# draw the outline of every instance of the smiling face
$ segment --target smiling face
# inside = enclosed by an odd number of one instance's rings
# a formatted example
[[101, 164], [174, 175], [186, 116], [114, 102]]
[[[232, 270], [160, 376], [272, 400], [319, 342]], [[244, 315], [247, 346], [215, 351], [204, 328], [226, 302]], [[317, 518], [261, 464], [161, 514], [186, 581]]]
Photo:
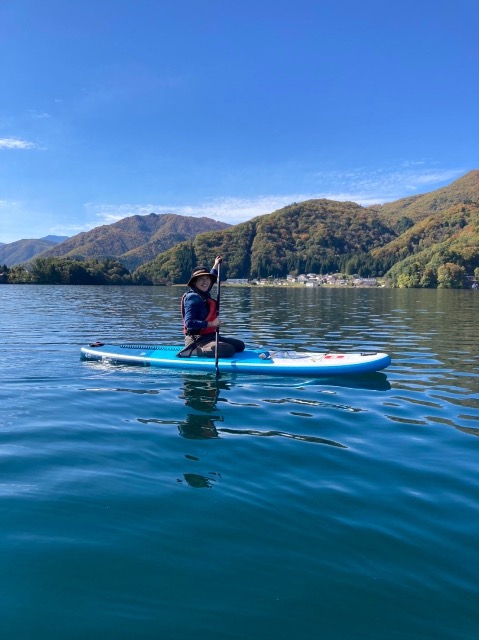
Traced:
[[202, 292], [206, 292], [211, 288], [212, 284], [212, 278], [207, 275], [203, 275], [196, 278], [194, 283], [196, 288]]

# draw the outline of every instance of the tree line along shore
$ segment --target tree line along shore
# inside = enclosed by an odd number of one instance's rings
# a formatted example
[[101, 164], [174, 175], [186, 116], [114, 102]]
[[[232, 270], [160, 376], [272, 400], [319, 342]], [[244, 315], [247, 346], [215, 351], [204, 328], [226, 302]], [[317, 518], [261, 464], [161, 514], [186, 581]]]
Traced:
[[[77, 260], [69, 258], [38, 258], [28, 266], [18, 265], [11, 267], [4, 265], [0, 268], [0, 284], [72, 285], [109, 285], [154, 286], [183, 285], [186, 283], [174, 282], [166, 278], [151, 278], [144, 274], [132, 273], [116, 259], [103, 259]], [[270, 276], [263, 278], [231, 278], [224, 281], [226, 286], [281, 286], [314, 288], [319, 287], [386, 287], [409, 288], [415, 286], [414, 274], [405, 274], [403, 279], [399, 278], [397, 282], [391, 282], [388, 277], [375, 277], [341, 273], [327, 274], [307, 273], [309, 274], [288, 274], [284, 277]], [[473, 274], [467, 274], [465, 268], [454, 264], [446, 264], [439, 267], [437, 277], [432, 288], [452, 288], [461, 289], [470, 288], [477, 289], [479, 280], [479, 266], [475, 269]], [[420, 286], [418, 278], [415, 285]]]

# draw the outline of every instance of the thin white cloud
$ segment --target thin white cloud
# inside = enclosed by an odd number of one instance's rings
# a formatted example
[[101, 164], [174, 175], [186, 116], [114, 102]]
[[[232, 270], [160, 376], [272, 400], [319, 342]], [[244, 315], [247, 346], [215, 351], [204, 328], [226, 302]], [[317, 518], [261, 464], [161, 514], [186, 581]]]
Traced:
[[435, 184], [439, 182], [443, 182], [455, 179], [461, 175], [464, 174], [464, 170], [454, 170], [450, 171], [445, 171], [436, 173], [432, 172], [426, 173], [422, 175], [415, 175], [415, 185], [430, 184]]
[[[322, 198], [331, 200], [355, 202], [364, 206], [394, 201], [415, 194], [426, 193], [448, 184], [467, 172], [463, 169], [440, 170], [429, 168], [421, 161], [412, 161], [387, 169], [368, 170], [361, 168], [338, 172], [320, 172], [308, 174], [306, 181], [310, 188], [298, 193], [262, 195], [250, 197], [220, 197], [192, 204], [144, 203], [114, 204], [86, 203], [82, 215], [71, 217], [62, 224], [63, 216], [44, 213], [40, 214], [34, 203], [0, 200], [0, 242], [11, 242], [22, 237], [42, 237], [49, 234], [72, 236], [103, 224], [111, 224], [131, 215], [146, 215], [150, 213], [171, 213], [195, 217], [207, 217], [234, 225], [274, 211], [293, 203]], [[13, 137], [2, 140], [18, 140]]]
[[96, 217], [102, 220], [102, 224], [111, 224], [125, 217], [136, 215], [146, 215], [150, 213], [164, 214], [169, 213], [186, 216], [197, 217], [207, 217], [232, 224], [236, 224], [260, 215], [266, 214], [293, 202], [307, 199], [311, 196], [291, 196], [259, 196], [255, 198], [218, 198], [194, 205], [174, 205], [170, 206], [159, 204], [123, 204], [119, 205], [103, 204], [97, 205], [89, 203], [85, 206], [88, 211]]
[[17, 149], [15, 150], [21, 149], [21, 150], [34, 148], [37, 146], [33, 143], [19, 138], [14, 138], [8, 137], [10, 138], [0, 138], [0, 149]]
[[44, 120], [42, 119], [47, 119], [52, 118], [50, 114], [46, 112], [42, 112], [35, 110], [31, 109], [30, 111], [29, 109], [29, 113], [33, 119]]
[[458, 178], [465, 173], [464, 169], [436, 170], [428, 168], [419, 168], [425, 165], [423, 161], [410, 161], [402, 164], [400, 168], [377, 169], [372, 171], [360, 169], [343, 172], [316, 173], [313, 177], [321, 183], [326, 183], [339, 188], [345, 193], [349, 192], [353, 194], [351, 200], [362, 203], [365, 201], [384, 202], [402, 198], [421, 191], [425, 186], [446, 183]]
[[162, 214], [171, 213], [184, 216], [199, 217], [206, 217], [232, 224], [238, 224], [258, 216], [268, 214], [291, 204], [308, 200], [321, 198], [339, 201], [351, 201], [365, 206], [375, 203], [379, 203], [378, 197], [368, 197], [363, 194], [338, 193], [307, 193], [284, 195], [259, 196], [255, 198], [221, 198], [194, 205], [166, 206], [158, 204], [134, 204], [111, 205], [106, 204], [98, 205], [88, 204], [88, 210], [101, 222], [92, 223], [91, 228], [100, 224], [112, 224], [126, 217], [137, 215], [146, 215], [150, 213]]
[[393, 201], [409, 195], [428, 191], [427, 187], [436, 188], [457, 178], [466, 172], [462, 169], [437, 171], [423, 168], [423, 161], [403, 163], [403, 169], [369, 171], [361, 169], [338, 172], [322, 172], [311, 175], [308, 182], [317, 184], [319, 190], [283, 195], [260, 195], [249, 198], [226, 197], [213, 199], [196, 204], [171, 205], [159, 204], [102, 204], [86, 203], [85, 208], [89, 216], [101, 220], [101, 224], [111, 224], [125, 217], [153, 213], [173, 213], [186, 216], [199, 217], [204, 216], [232, 224], [237, 224], [261, 215], [267, 214], [293, 203], [314, 199], [327, 199], [337, 201], [349, 201], [365, 206]]
[[77, 235], [81, 233], [89, 231], [98, 225], [95, 223], [86, 223], [82, 225], [57, 225], [50, 227], [47, 234], [54, 235], [72, 236]]

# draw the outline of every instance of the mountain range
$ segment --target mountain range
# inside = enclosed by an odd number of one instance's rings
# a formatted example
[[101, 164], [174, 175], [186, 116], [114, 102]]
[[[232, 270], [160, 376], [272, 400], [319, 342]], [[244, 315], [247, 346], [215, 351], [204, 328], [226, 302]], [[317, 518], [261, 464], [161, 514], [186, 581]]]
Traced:
[[185, 240], [193, 238], [199, 233], [206, 231], [227, 229], [230, 225], [205, 217], [198, 218], [173, 214], [159, 214], [151, 213], [147, 215], [134, 215], [109, 225], [103, 225], [69, 238], [64, 237], [55, 242], [50, 235], [40, 240], [22, 240], [0, 246], [0, 264], [5, 264], [9, 267], [26, 262], [37, 257], [65, 257], [78, 259], [115, 257], [127, 268], [132, 271], [142, 264], [151, 260], [158, 254]]
[[24, 239], [9, 243], [0, 243], [0, 265], [12, 266], [26, 262], [31, 259], [53, 247], [57, 244], [67, 240], [68, 236], [56, 236], [50, 235], [39, 239]]
[[[320, 199], [294, 203], [279, 210], [233, 226], [207, 218], [197, 218], [168, 214], [127, 217], [113, 224], [99, 227], [47, 247], [34, 257], [46, 259], [116, 259], [131, 272], [132, 282], [143, 283], [167, 282], [185, 283], [195, 264], [210, 264], [218, 252], [226, 257], [222, 272], [227, 278], [282, 277], [289, 273], [323, 273], [339, 271], [364, 275], [388, 276], [393, 286], [448, 286], [447, 282], [479, 275], [479, 170], [473, 170], [446, 187], [424, 194], [412, 196], [382, 205], [364, 207], [352, 202], [342, 202]], [[13, 245], [2, 245], [0, 249], [0, 265], [5, 261], [5, 252]]]
[[159, 281], [186, 282], [194, 264], [208, 264], [217, 252], [228, 257], [223, 272], [230, 278], [284, 276], [289, 273], [329, 273], [339, 271], [350, 274], [382, 276], [387, 274], [392, 286], [444, 286], [453, 277], [457, 287], [468, 276], [472, 277], [479, 268], [479, 170], [473, 170], [451, 184], [435, 191], [385, 204], [366, 207], [350, 202], [340, 202], [321, 199], [296, 203], [272, 213], [258, 217], [220, 232], [201, 233], [192, 241], [180, 243], [136, 270], [135, 275], [141, 281]]

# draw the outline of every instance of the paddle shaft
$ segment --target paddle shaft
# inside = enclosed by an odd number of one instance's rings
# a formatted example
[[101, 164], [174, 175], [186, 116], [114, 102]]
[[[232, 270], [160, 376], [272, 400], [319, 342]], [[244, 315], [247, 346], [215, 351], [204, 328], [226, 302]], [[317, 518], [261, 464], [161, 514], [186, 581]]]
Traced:
[[[221, 262], [219, 262], [217, 268], [218, 272], [217, 281], [217, 299], [216, 301], [217, 313], [219, 317], [220, 306], [221, 284]], [[216, 327], [215, 344], [215, 367], [216, 375], [219, 375], [218, 357], [219, 337], [219, 326]]]

